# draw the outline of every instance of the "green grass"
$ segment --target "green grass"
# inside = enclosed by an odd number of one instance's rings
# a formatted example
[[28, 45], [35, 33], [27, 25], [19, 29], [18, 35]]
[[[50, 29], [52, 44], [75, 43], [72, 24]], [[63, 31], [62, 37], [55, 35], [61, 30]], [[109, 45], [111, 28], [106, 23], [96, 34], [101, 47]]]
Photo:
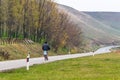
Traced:
[[70, 59], [49, 63], [38, 65], [31, 66], [29, 71], [26, 71], [25, 68], [14, 70], [9, 71], [1, 73], [0, 74], [0, 80], [120, 80], [120, 54], [116, 53], [113, 53], [109, 54], [105, 54], [93, 56], [80, 58], [74, 59]]

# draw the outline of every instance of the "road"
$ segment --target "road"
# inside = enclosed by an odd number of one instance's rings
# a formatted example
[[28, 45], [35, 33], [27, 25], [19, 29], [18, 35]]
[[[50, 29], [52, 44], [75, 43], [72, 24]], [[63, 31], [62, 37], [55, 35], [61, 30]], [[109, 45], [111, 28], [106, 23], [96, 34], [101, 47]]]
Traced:
[[108, 53], [111, 52], [110, 49], [118, 47], [120, 47], [119, 45], [117, 46], [110, 46], [104, 47], [99, 49], [94, 52], [96, 54]]
[[[34, 65], [35, 64], [41, 64], [49, 62], [53, 62], [54, 61], [66, 59], [73, 58], [81, 57], [88, 56], [92, 56], [96, 54], [99, 54], [106, 53], [110, 52], [110, 49], [115, 47], [119, 47], [117, 46], [111, 46], [107, 47], [101, 48], [96, 51], [93, 53], [94, 52], [85, 53], [71, 54], [65, 55], [53, 56], [49, 56], [49, 60], [46, 62], [45, 62], [43, 57], [37, 58], [30, 58], [29, 62], [30, 66]], [[8, 70], [15, 69], [23, 67], [25, 67], [27, 63], [26, 59], [22, 59], [18, 60], [14, 60], [6, 61], [1, 61], [0, 64], [0, 72]]]

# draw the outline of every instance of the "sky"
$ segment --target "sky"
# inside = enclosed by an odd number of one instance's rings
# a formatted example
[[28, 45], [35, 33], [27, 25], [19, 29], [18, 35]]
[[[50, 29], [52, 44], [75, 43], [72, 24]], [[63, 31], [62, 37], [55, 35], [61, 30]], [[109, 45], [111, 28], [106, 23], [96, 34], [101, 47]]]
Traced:
[[100, 11], [115, 12], [120, 12], [120, 0], [54, 0], [55, 2], [69, 6], [74, 8], [80, 11]]

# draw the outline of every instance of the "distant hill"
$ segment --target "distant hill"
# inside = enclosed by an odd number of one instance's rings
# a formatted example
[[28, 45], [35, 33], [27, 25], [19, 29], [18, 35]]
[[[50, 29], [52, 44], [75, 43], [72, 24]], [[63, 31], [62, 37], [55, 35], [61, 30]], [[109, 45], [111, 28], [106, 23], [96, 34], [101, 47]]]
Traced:
[[81, 12], [70, 7], [62, 5], [58, 5], [59, 10], [66, 12], [70, 17], [70, 20], [74, 23], [78, 25], [78, 27], [81, 27], [83, 32], [84, 37], [92, 43], [107, 45], [110, 44], [108, 45], [115, 43], [113, 44], [118, 44], [120, 40], [120, 14], [119, 12]]
[[86, 13], [99, 21], [104, 23], [104, 24], [108, 25], [113, 28], [118, 29], [120, 30], [120, 12], [84, 12]]

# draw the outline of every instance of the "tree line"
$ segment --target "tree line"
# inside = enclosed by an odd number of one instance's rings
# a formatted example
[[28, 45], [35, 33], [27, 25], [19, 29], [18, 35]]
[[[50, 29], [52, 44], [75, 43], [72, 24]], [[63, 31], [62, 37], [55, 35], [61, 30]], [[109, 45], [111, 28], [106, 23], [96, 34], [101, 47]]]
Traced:
[[44, 41], [48, 41], [49, 43], [53, 48], [55, 52], [57, 52], [59, 48], [66, 48], [66, 49], [70, 48], [74, 48], [74, 49], [81, 46], [82, 42], [82, 36], [81, 38], [82, 33], [80, 28], [75, 24], [71, 22], [70, 23], [69, 17], [65, 12], [61, 11], [58, 10], [57, 6], [56, 2], [55, 4], [52, 0], [0, 0], [0, 38], [3, 39], [9, 38], [10, 39], [16, 38], [17, 39], [28, 39], [32, 40], [36, 42], [43, 43]]

